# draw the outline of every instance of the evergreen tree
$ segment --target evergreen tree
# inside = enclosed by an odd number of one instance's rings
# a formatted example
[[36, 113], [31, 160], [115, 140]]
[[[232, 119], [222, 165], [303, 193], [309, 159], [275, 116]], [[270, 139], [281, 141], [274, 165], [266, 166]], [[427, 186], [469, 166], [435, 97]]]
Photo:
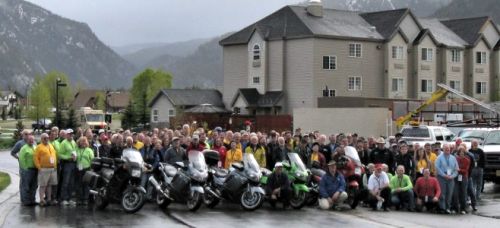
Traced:
[[135, 112], [134, 114], [133, 106], [131, 101], [129, 101], [129, 103], [126, 108], [123, 114], [121, 124], [123, 129], [129, 129], [134, 126], [136, 125]]
[[75, 110], [72, 107], [68, 112], [65, 127], [68, 128], [75, 129], [80, 126], [78, 126], [78, 122], [77, 122]]
[[2, 109], [2, 111], [1, 116], [2, 120], [6, 120], [7, 119], [7, 115], [6, 108], [5, 105]]
[[19, 120], [16, 125], [16, 129], [18, 129], [14, 132], [13, 137], [14, 140], [17, 141], [21, 139], [22, 139], [22, 137], [21, 133], [24, 129], [24, 126], [21, 120]]

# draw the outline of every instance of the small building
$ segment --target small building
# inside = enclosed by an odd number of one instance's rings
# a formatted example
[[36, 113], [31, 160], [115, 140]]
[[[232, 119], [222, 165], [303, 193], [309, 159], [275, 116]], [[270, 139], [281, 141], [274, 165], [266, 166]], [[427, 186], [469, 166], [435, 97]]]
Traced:
[[100, 93], [104, 94], [106, 112], [114, 113], [119, 112], [125, 109], [128, 104], [130, 98], [129, 92], [123, 91], [115, 91], [93, 90], [81, 90], [75, 94], [72, 104], [73, 109], [77, 110], [83, 107], [89, 107], [93, 109], [97, 109], [97, 94]]

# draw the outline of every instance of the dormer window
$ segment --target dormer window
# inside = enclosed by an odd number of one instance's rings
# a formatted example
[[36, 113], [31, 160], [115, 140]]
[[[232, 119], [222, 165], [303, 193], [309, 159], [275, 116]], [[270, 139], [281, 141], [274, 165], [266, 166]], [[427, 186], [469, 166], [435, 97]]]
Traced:
[[257, 44], [255, 44], [253, 48], [253, 60], [256, 61], [260, 60], [260, 46]]

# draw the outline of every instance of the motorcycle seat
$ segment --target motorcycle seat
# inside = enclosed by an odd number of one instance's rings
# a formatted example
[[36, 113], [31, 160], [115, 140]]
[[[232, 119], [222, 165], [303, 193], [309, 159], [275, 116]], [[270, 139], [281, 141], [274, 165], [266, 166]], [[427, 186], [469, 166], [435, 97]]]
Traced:
[[223, 169], [216, 168], [215, 170], [214, 168], [215, 173], [214, 174], [216, 177], [223, 178], [227, 176], [229, 174], [227, 170]]

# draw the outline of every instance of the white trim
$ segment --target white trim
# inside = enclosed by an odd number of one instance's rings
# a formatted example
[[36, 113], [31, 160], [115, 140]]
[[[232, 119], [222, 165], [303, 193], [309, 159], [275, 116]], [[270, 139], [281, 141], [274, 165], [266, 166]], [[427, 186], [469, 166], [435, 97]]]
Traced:
[[[432, 93], [434, 89], [434, 84], [432, 83], [434, 83], [432, 79], [421, 79], [420, 82], [420, 92], [425, 93]], [[425, 81], [426, 81], [426, 85], [425, 92], [423, 89], [425, 88], [422, 86], [422, 82]]]
[[[474, 90], [475, 94], [487, 94], [488, 93], [487, 89], [487, 85], [488, 86], [486, 81], [476, 81]], [[480, 83], [481, 85], [481, 86], [480, 90], [482, 90], [478, 93], [477, 89], [477, 85]]]
[[[325, 70], [331, 71], [336, 70], [338, 69], [338, 65], [336, 64], [338, 64], [337, 57], [336, 55], [323, 55], [322, 60], [322, 69]], [[329, 58], [329, 61], [328, 68], [324, 68], [324, 58], [327, 57]], [[333, 64], [334, 62], [334, 68], [332, 69], [330, 69], [330, 66], [332, 62], [332, 58], [334, 59]]]
[[[348, 79], [348, 83], [347, 90], [350, 91], [362, 91], [362, 77], [360, 76], [349, 76]], [[350, 85], [351, 79], [353, 79], [353, 87], [351, 90]], [[359, 79], [359, 85], [357, 86], [358, 82], [357, 84], [358, 80], [356, 79]], [[358, 87], [360, 88], [357, 88]]]
[[[403, 92], [404, 88], [404, 78], [400, 77], [392, 77], [391, 82], [391, 92]], [[396, 90], [394, 90], [394, 86], [395, 84], [396, 86]], [[396, 85], [394, 82], [394, 80], [396, 80]], [[400, 83], [401, 80], [401, 88], [399, 84]]]
[[[348, 50], [348, 56], [352, 58], [362, 58], [363, 56], [362, 47], [363, 47], [361, 43], [349, 43]], [[351, 45], [354, 45], [354, 55], [351, 55]], [[359, 44], [359, 56], [357, 56], [357, 54], [358, 48], [356, 48]]]

